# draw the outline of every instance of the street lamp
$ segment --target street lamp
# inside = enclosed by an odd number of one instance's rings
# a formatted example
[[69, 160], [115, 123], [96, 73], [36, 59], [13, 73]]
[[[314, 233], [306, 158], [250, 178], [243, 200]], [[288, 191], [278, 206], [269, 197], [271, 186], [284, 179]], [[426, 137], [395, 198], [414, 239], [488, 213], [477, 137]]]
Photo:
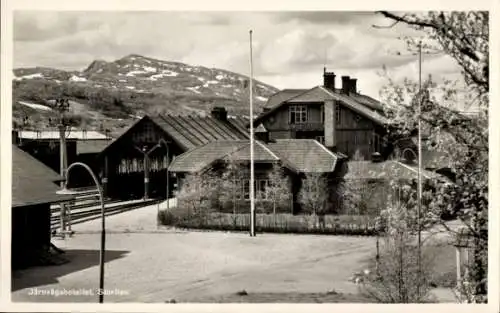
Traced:
[[[144, 200], [147, 200], [149, 197], [149, 163], [148, 161], [149, 155], [157, 149], [161, 147], [162, 143], [166, 146], [167, 154], [167, 161], [168, 159], [169, 150], [168, 143], [170, 142], [163, 139], [160, 139], [157, 144], [156, 144], [151, 148], [148, 151], [146, 145], [145, 147], [144, 145], [142, 149], [136, 146], [133, 147], [138, 151], [143, 154], [144, 158]], [[167, 167], [167, 199], [168, 197], [168, 190], [168, 164]]]
[[72, 168], [80, 166], [87, 170], [87, 171], [91, 176], [98, 190], [101, 208], [101, 235], [100, 256], [99, 265], [100, 269], [99, 284], [99, 303], [103, 303], [104, 279], [104, 270], [105, 248], [105, 208], [104, 203], [103, 190], [100, 184], [98, 179], [89, 166], [83, 163], [79, 162], [75, 162], [70, 165], [65, 171], [64, 184], [63, 188], [55, 193], [60, 194], [66, 194], [75, 195], [79, 192], [67, 189], [68, 183], [69, 173]]

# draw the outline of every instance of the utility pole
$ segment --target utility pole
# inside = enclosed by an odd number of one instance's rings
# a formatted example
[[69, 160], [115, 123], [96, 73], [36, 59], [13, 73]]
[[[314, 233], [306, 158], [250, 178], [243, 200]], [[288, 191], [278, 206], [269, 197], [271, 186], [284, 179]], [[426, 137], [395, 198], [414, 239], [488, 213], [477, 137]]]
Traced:
[[[55, 100], [55, 105], [54, 109], [58, 114], [56, 124], [56, 126], [59, 132], [59, 140], [60, 162], [60, 174], [62, 178], [66, 178], [67, 160], [66, 129], [67, 131], [68, 122], [65, 117], [65, 113], [69, 111], [69, 101], [63, 98], [59, 98]], [[60, 217], [61, 221], [60, 230], [61, 236], [64, 238], [66, 234], [68, 217], [70, 217], [70, 213], [68, 211], [68, 204], [63, 202], [60, 205]], [[67, 182], [63, 179], [60, 183], [61, 189], [67, 186]]]
[[420, 98], [418, 101], [418, 195], [417, 199], [418, 203], [417, 220], [418, 244], [417, 248], [418, 250], [417, 262], [418, 270], [418, 277], [417, 292], [417, 296], [420, 297], [421, 277], [422, 273], [421, 268], [421, 222], [422, 200], [422, 151], [421, 118], [421, 110], [422, 102], [424, 99], [422, 92], [422, 44], [420, 40], [418, 48], [419, 60], [419, 90]]
[[[59, 131], [60, 151], [60, 173], [61, 177], [66, 177], [65, 173], [67, 166], [67, 153], [66, 138], [67, 122], [65, 119], [65, 113], [69, 111], [69, 101], [66, 99], [56, 99], [55, 108], [58, 114], [57, 127]], [[61, 182], [61, 188], [65, 187], [64, 186], [64, 182]]]

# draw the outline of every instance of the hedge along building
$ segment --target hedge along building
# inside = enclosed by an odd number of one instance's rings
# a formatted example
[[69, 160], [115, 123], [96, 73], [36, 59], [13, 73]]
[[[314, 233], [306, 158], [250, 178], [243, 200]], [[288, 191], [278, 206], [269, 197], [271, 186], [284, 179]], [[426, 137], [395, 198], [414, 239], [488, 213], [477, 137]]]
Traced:
[[168, 173], [167, 168], [172, 159], [190, 149], [218, 140], [240, 140], [249, 138], [244, 125], [249, 122], [241, 118], [229, 117], [225, 108], [214, 108], [209, 116], [175, 116], [169, 115], [145, 116], [134, 123], [102, 150], [98, 157], [100, 166], [100, 174], [107, 197], [120, 199], [149, 198], [166, 198], [168, 189], [169, 198], [171, 197], [176, 183], [175, 177]]
[[[333, 197], [328, 202], [328, 211], [335, 212], [337, 199], [333, 199], [336, 193], [330, 190], [336, 190], [337, 177], [343, 176], [345, 156], [331, 152], [314, 139], [284, 139], [270, 142], [255, 141], [254, 153], [256, 197], [259, 201], [260, 208], [269, 207], [266, 203], [272, 202], [266, 189], [271, 185], [270, 176], [276, 166], [282, 170], [283, 176], [287, 191], [290, 195], [288, 205], [280, 207], [278, 211], [289, 213], [297, 213], [301, 211], [298, 196], [301, 189], [302, 181], [308, 173], [317, 173], [330, 180], [327, 192]], [[221, 190], [221, 186], [211, 186], [212, 182], [223, 184], [223, 179], [228, 179], [224, 175], [229, 167], [236, 163], [239, 176], [234, 179], [234, 183], [228, 188], [234, 188], [234, 198], [241, 213], [247, 212], [250, 204], [249, 190], [250, 184], [249, 174], [250, 152], [250, 144], [248, 140], [228, 140], [211, 142], [199, 147], [194, 148], [179, 156], [170, 165], [169, 170], [177, 176], [179, 183], [179, 192], [188, 186], [183, 182], [189, 180], [188, 175], [200, 177], [202, 188], [209, 189], [216, 193]], [[220, 211], [234, 212], [234, 208], [229, 208], [223, 203], [213, 203], [212, 208]], [[206, 199], [217, 197], [213, 194], [208, 194]], [[182, 207], [182, 199], [178, 199], [178, 204]]]

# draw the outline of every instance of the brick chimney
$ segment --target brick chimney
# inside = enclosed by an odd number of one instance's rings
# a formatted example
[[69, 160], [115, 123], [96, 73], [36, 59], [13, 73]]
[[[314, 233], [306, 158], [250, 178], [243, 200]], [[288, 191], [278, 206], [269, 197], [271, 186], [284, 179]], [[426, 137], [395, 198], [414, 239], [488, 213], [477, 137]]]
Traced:
[[351, 89], [350, 86], [351, 80], [349, 76], [343, 76], [341, 77], [342, 81], [342, 93], [347, 94], [348, 94]]
[[349, 89], [350, 93], [355, 93], [353, 94], [357, 93], [357, 79], [355, 78], [351, 78], [350, 80], [349, 87], [350, 87]]
[[223, 107], [214, 107], [211, 112], [212, 117], [222, 121], [227, 121], [227, 114], [228, 116], [226, 109]]
[[327, 72], [325, 66], [324, 70], [323, 79], [323, 86], [328, 89], [332, 91], [335, 91], [335, 80], [336, 74], [335, 76], [334, 72]]

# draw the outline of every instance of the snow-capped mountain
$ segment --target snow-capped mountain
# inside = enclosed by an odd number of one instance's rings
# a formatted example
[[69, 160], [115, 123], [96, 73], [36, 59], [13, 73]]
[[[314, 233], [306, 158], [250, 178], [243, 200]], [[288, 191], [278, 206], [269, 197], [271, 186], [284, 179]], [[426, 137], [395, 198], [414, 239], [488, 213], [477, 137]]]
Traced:
[[[125, 119], [135, 116], [158, 113], [187, 114], [194, 113], [205, 114], [214, 106], [225, 106], [232, 114], [246, 114], [248, 110], [249, 94], [248, 77], [225, 70], [155, 59], [133, 54], [111, 62], [100, 60], [93, 61], [87, 68], [81, 71], [68, 71], [40, 67], [14, 69], [13, 83], [14, 118], [24, 115], [49, 114], [50, 111], [41, 109], [47, 100], [63, 96], [85, 108], [78, 113], [92, 112], [101, 114], [105, 117]], [[256, 112], [266, 102], [268, 97], [279, 90], [264, 83], [254, 80], [254, 101]]]

